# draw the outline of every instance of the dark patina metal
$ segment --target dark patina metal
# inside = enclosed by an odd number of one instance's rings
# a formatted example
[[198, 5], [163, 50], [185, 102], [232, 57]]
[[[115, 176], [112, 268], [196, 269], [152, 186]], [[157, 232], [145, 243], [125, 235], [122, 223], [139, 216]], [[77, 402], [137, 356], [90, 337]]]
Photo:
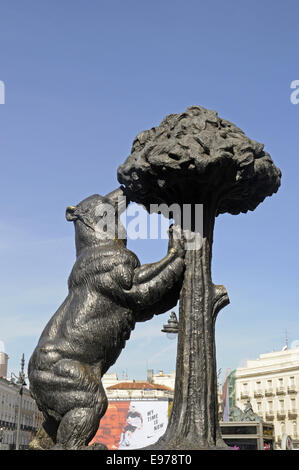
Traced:
[[[225, 287], [221, 285], [214, 285], [211, 278], [212, 247], [215, 217], [223, 213], [237, 214], [255, 209], [264, 199], [277, 191], [280, 185], [281, 174], [262, 145], [246, 136], [243, 131], [230, 122], [219, 117], [217, 113], [198, 106], [193, 106], [180, 114], [172, 114], [165, 117], [159, 126], [140, 133], [134, 140], [131, 153], [118, 170], [118, 179], [131, 199], [145, 206], [150, 212], [153, 204], [203, 204], [203, 224], [202, 243], [200, 248], [186, 251], [184, 281], [180, 295], [178, 344], [174, 401], [166, 434], [151, 448], [156, 449], [217, 449], [226, 447], [221, 435], [218, 419], [215, 324], [218, 312], [230, 302]], [[195, 229], [191, 220], [190, 231]]]

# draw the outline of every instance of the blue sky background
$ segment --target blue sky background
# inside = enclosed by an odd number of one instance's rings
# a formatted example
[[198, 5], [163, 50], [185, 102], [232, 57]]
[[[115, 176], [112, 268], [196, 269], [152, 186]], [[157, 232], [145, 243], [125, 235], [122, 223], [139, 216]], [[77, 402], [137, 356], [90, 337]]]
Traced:
[[[65, 207], [95, 193], [105, 194], [117, 187], [116, 169], [128, 156], [135, 134], [159, 124], [166, 114], [183, 112], [191, 104], [217, 110], [220, 116], [232, 121], [252, 138], [263, 143], [283, 173], [282, 186], [277, 194], [267, 199], [254, 212], [239, 216], [223, 215], [217, 218], [214, 237], [213, 282], [226, 285], [232, 303], [219, 313], [216, 331], [218, 368], [227, 371], [264, 352], [281, 349], [287, 329], [290, 344], [299, 338], [298, 311], [298, 162], [299, 106], [290, 103], [291, 81], [299, 79], [298, 56], [298, 26], [299, 4], [296, 0], [239, 2], [235, 0], [207, 2], [196, 0], [177, 1], [65, 0], [2, 0], [0, 6], [0, 78], [6, 85], [6, 104], [0, 106], [1, 203], [0, 222], [0, 337], [9, 356], [9, 371], [17, 372], [23, 351], [27, 362], [45, 325], [67, 294], [67, 278], [75, 260], [73, 226], [64, 220]], [[138, 379], [146, 377], [146, 367], [169, 372], [175, 369], [176, 341], [170, 341], [159, 331], [168, 318], [167, 313], [147, 323], [139, 324], [112, 371]], [[168, 243], [164, 241], [129, 241], [128, 247], [136, 252], [143, 263], [155, 261], [164, 256]]]

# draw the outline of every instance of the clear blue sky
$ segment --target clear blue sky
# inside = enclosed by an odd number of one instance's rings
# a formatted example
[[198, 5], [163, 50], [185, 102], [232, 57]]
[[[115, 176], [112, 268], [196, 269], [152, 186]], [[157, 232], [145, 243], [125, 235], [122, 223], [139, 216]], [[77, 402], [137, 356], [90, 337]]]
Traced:
[[[299, 37], [298, 26], [299, 4], [296, 0], [239, 2], [234, 0], [208, 2], [200, 1], [75, 0], [2, 0], [0, 7], [0, 78], [6, 85], [6, 104], [0, 105], [1, 179], [0, 248], [1, 259], [0, 282], [0, 337], [10, 358], [8, 370], [18, 372], [22, 352], [28, 361], [43, 327], [67, 295], [67, 279], [75, 258], [73, 226], [64, 219], [65, 207], [95, 193], [105, 194], [117, 186], [116, 170], [130, 152], [132, 141], [136, 134], [160, 123], [165, 114], [182, 112], [187, 106], [198, 105], [217, 110], [220, 116], [232, 121], [254, 139], [263, 142], [283, 174], [281, 190], [251, 213], [237, 216], [223, 215], [216, 220], [213, 265], [213, 281], [226, 286], [232, 303], [220, 312], [216, 330], [218, 369], [235, 368], [247, 359], [283, 346], [286, 329], [291, 342], [299, 339], [298, 310], [298, 266], [299, 106], [290, 103], [290, 82], [299, 79]], [[112, 370], [137, 378], [145, 378], [146, 367], [171, 371], [175, 369], [176, 341], [171, 342], [159, 331], [168, 318], [166, 314], [149, 322], [138, 325], [120, 358]], [[131, 241], [128, 246], [137, 253], [143, 263], [158, 260], [166, 253], [167, 241]]]

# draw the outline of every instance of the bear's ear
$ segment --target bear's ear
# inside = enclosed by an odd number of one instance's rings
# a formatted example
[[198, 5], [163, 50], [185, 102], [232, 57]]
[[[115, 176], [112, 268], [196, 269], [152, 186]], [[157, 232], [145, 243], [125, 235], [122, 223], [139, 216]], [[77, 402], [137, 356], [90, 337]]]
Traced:
[[77, 207], [75, 206], [68, 206], [66, 210], [66, 219], [69, 221], [73, 221], [77, 219], [77, 217], [76, 213]]

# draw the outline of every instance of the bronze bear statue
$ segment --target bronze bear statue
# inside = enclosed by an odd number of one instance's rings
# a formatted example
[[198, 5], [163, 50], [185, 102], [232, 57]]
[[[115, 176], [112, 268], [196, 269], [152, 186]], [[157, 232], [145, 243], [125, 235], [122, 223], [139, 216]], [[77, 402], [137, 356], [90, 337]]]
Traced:
[[116, 224], [121, 224], [119, 219], [120, 213], [125, 207], [120, 208], [119, 196], [123, 194], [120, 188], [106, 196], [94, 195], [87, 198], [74, 207], [68, 207], [66, 211], [66, 219], [75, 222], [76, 260], [68, 281], [69, 292], [65, 300], [47, 324], [29, 361], [28, 372], [31, 393], [44, 417], [43, 428], [54, 443], [53, 449], [85, 449], [97, 431], [101, 418], [105, 413], [107, 406], [107, 398], [100, 379], [116, 361], [137, 322], [145, 321], [157, 314], [163, 313], [174, 307], [178, 300], [183, 278], [184, 264], [184, 242], [177, 227], [170, 227], [168, 253], [161, 261], [141, 266], [137, 256], [126, 248], [126, 238], [113, 237], [101, 222], [104, 207], [110, 207], [114, 210]]

